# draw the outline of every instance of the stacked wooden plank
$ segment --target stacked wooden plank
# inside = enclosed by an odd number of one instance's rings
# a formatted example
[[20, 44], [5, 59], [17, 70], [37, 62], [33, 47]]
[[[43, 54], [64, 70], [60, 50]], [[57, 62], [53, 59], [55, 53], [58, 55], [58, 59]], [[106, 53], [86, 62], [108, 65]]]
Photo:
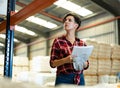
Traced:
[[17, 76], [20, 72], [29, 71], [29, 61], [27, 57], [18, 56], [14, 56], [13, 59], [13, 80], [15, 80]]
[[116, 45], [112, 45], [112, 57], [111, 55], [112, 59], [111, 57], [112, 61], [111, 74], [118, 74], [116, 73], [120, 72], [120, 46]]
[[[13, 67], [12, 72], [12, 79], [15, 80], [16, 80], [16, 77], [20, 72], [29, 71], [29, 61], [27, 57], [15, 56], [13, 58], [13, 65], [12, 69]], [[3, 77], [4, 69], [4, 55], [0, 55], [0, 76]]]
[[111, 71], [111, 53], [112, 49], [110, 45], [110, 44], [99, 43], [99, 47], [98, 56], [98, 75], [109, 75]]
[[89, 46], [90, 45], [94, 46], [93, 52], [92, 53], [90, 57], [97, 59], [99, 47], [98, 48], [98, 43], [96, 41], [86, 40], [86, 44]]
[[0, 76], [2, 77], [3, 76], [4, 68], [4, 55], [0, 55]]
[[97, 84], [98, 83], [97, 78], [97, 73], [98, 69], [97, 71], [98, 67], [98, 62], [97, 58], [98, 52], [98, 43], [96, 41], [86, 40], [86, 42], [87, 46], [91, 45], [95, 47], [94, 48], [92, 53], [90, 57], [89, 58], [89, 68], [86, 70], [84, 70], [85, 77], [85, 81], [86, 85], [90, 86], [93, 85]]
[[33, 57], [33, 58], [30, 63], [31, 63], [30, 66], [30, 71], [39, 72], [40, 72], [47, 73], [45, 72], [50, 73], [51, 72], [51, 68], [49, 63], [50, 57], [48, 56], [37, 56]]
[[96, 76], [94, 75], [85, 75], [85, 85], [88, 86], [92, 86], [97, 84], [98, 82], [98, 78], [96, 74]]

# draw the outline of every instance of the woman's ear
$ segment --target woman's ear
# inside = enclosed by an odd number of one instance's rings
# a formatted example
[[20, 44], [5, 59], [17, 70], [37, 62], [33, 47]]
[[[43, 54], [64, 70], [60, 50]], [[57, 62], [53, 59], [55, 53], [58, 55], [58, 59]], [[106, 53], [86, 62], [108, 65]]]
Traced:
[[77, 22], [75, 25], [75, 29], [77, 30], [78, 26]]

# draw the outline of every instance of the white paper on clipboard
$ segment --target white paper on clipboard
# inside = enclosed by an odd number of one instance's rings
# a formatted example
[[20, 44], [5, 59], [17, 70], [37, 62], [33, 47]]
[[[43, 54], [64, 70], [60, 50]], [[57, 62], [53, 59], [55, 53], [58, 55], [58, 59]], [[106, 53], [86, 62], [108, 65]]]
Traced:
[[94, 46], [90, 45], [92, 46], [74, 46], [73, 49], [72, 53], [72, 57], [76, 56], [77, 57], [81, 57], [79, 58], [84, 59], [84, 61], [88, 60], [90, 55], [91, 55], [91, 54], [93, 50]]
[[92, 46], [74, 46], [73, 49], [72, 53], [72, 57], [74, 57], [73, 60], [73, 66], [75, 70], [83, 70], [84, 63], [88, 60], [90, 55], [91, 55], [92, 52], [94, 47]]

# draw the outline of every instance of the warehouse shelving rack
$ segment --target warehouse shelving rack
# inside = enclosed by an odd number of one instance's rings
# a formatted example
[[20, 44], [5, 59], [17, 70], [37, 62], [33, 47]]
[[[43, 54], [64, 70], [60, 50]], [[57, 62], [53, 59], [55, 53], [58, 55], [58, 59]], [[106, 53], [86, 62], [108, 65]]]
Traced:
[[48, 0], [35, 0], [31, 3], [18, 12], [19, 13], [12, 14], [10, 13], [14, 13], [15, 9], [15, 2], [17, 1], [13, 0], [8, 0], [7, 16], [7, 20], [4, 20], [0, 25], [0, 33], [5, 33], [6, 30], [6, 39], [5, 50], [5, 54], [4, 69], [4, 76], [10, 78], [12, 78], [12, 72], [13, 56], [13, 51], [14, 45], [13, 47], [14, 41], [14, 25], [15, 25], [26, 19], [28, 17], [35, 14], [36, 13], [37, 13], [41, 10], [53, 4], [56, 0], [49, 0], [49, 3]]
[[5, 54], [4, 69], [4, 76], [12, 78], [12, 70], [13, 56], [13, 51], [14, 37], [14, 32], [13, 28], [10, 28], [10, 16], [12, 11], [15, 11], [15, 0], [8, 0], [7, 7], [7, 13], [6, 28], [6, 38], [5, 43], [6, 41], [5, 46]]

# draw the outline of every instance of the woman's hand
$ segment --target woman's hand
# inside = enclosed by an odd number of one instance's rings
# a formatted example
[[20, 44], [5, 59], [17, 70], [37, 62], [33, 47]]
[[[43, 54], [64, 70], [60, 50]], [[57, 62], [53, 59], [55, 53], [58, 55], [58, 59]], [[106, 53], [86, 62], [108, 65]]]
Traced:
[[85, 62], [83, 67], [86, 68], [88, 66], [88, 62], [87, 61]]

